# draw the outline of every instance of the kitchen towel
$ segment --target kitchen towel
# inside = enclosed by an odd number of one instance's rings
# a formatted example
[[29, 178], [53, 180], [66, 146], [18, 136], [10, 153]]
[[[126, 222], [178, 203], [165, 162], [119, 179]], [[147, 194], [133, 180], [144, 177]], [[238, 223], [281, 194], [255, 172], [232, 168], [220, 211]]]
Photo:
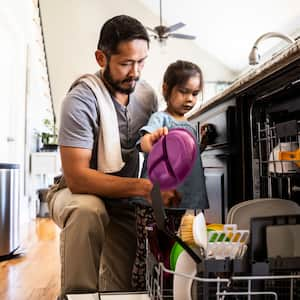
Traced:
[[91, 74], [85, 74], [77, 79], [72, 85], [70, 89], [77, 85], [79, 82], [83, 82], [87, 84], [93, 92], [98, 101], [100, 114], [99, 134], [98, 145], [98, 170], [105, 173], [112, 173], [117, 172], [121, 170], [125, 164], [122, 159], [120, 139], [117, 116], [113, 102], [110, 94], [100, 78], [98, 76]]

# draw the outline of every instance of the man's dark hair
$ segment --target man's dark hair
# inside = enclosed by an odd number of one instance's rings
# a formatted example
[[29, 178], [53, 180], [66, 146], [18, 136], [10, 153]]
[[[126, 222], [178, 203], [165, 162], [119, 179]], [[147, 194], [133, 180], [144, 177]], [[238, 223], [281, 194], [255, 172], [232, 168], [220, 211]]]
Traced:
[[125, 41], [131, 41], [137, 39], [141, 39], [147, 41], [149, 46], [149, 37], [145, 28], [138, 20], [129, 16], [125, 15], [120, 15], [112, 18], [105, 22], [101, 30], [97, 48], [102, 51], [107, 55], [116, 54], [119, 43]]

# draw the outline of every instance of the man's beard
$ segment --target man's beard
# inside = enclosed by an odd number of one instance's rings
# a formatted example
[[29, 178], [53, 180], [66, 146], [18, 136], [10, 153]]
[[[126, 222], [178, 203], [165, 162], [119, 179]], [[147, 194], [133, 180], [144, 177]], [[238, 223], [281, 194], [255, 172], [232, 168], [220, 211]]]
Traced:
[[113, 91], [128, 95], [134, 91], [136, 85], [135, 85], [132, 87], [126, 88], [124, 88], [120, 85], [123, 83], [134, 81], [136, 81], [136, 83], [139, 79], [139, 77], [128, 77], [122, 80], [115, 80], [112, 78], [109, 66], [109, 64], [105, 70], [104, 69], [103, 76], [104, 80], [106, 81], [113, 90]]

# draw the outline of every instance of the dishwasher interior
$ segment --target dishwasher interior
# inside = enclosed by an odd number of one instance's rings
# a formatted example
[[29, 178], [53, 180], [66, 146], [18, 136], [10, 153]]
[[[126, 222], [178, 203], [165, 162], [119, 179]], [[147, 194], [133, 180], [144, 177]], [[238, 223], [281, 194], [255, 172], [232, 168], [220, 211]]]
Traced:
[[289, 199], [295, 201], [300, 205], [300, 96], [287, 90], [278, 94], [266, 96], [257, 99], [252, 106], [250, 113], [251, 125], [251, 135], [252, 169], [253, 194], [254, 198], [276, 198]]

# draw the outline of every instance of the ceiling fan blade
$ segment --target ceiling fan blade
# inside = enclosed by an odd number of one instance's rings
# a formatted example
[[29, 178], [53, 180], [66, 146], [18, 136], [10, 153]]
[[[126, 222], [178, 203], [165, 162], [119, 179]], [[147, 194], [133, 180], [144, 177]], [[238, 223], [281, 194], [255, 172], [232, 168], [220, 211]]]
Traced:
[[168, 27], [168, 32], [172, 32], [177, 30], [185, 26], [187, 24], [185, 24], [181, 22], [177, 23]]
[[146, 29], [156, 34], [158, 33], [154, 30], [156, 29], [153, 29], [147, 26], [145, 26]]
[[172, 33], [167, 36], [169, 37], [178, 38], [183, 39], [192, 40], [196, 39], [196, 36], [189, 35], [177, 33]]

